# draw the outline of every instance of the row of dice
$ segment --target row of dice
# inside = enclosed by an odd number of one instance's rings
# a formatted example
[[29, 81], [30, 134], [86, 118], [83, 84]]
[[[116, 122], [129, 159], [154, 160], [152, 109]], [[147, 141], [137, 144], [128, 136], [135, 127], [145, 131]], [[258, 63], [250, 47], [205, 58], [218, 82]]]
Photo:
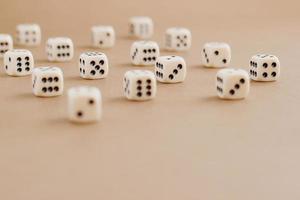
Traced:
[[[251, 57], [249, 65], [249, 72], [251, 80], [260, 81], [277, 81], [280, 76], [280, 64], [279, 60], [276, 56], [267, 54], [259, 54]], [[218, 43], [214, 42], [212, 43], [206, 43], [202, 50], [202, 62], [205, 67], [218, 68], [228, 67], [230, 65], [231, 57], [231, 49], [229, 45], [225, 43]]]

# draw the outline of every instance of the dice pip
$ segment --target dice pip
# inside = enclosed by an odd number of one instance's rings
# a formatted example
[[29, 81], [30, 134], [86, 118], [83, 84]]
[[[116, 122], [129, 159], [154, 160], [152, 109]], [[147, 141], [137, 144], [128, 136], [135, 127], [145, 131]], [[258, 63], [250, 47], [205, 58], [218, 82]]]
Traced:
[[13, 48], [13, 40], [11, 36], [7, 34], [0, 34], [0, 58], [3, 58], [4, 54], [9, 50], [12, 50]]
[[185, 80], [186, 74], [186, 63], [184, 59], [182, 57], [178, 56], [161, 56], [163, 57], [159, 57], [155, 65], [155, 71], [156, 79], [161, 82], [168, 83], [175, 83], [182, 82]]
[[185, 28], [178, 27], [174, 27], [166, 30], [165, 39], [165, 47], [167, 50], [174, 51], [186, 51], [191, 48], [192, 36], [190, 30], [189, 30]]
[[216, 76], [216, 87], [218, 96], [222, 99], [242, 99], [248, 96], [250, 87], [249, 75], [245, 70], [237, 69], [239, 70], [233, 69], [223, 69], [219, 71], [218, 72]]
[[109, 69], [107, 56], [103, 53], [97, 52], [85, 52], [87, 53], [83, 53], [80, 55], [79, 64], [79, 68], [80, 76], [85, 79], [101, 79], [107, 77]]
[[73, 43], [71, 39], [70, 38], [62, 37], [57, 37], [55, 38], [49, 38], [46, 45], [46, 50], [47, 56], [49, 61], [56, 61], [60, 62], [69, 61], [73, 58], [74, 50]]
[[231, 59], [231, 49], [229, 45], [225, 43], [211, 42], [213, 43], [206, 43], [203, 48], [202, 51], [202, 55], [203, 65], [206, 67], [220, 68], [227, 67], [229, 66]]
[[138, 16], [130, 18], [129, 25], [129, 32], [130, 36], [141, 39], [150, 39], [153, 34], [153, 22], [151, 18], [150, 17], [142, 16]]
[[112, 26], [95, 26], [91, 28], [92, 34], [92, 43], [94, 47], [99, 48], [110, 48], [114, 46], [115, 42], [115, 32]]
[[57, 67], [40, 67], [34, 69], [32, 75], [32, 81], [33, 91], [34, 95], [41, 97], [52, 97], [62, 95], [63, 93], [64, 82], [63, 77], [63, 73], [61, 69]]
[[70, 121], [80, 123], [84, 123], [95, 122], [100, 120], [102, 116], [102, 99], [101, 94], [98, 88], [92, 87], [83, 86], [79, 87], [75, 87], [68, 90], [68, 116]]
[[251, 79], [257, 81], [265, 81], [263, 82], [272, 81], [277, 81], [280, 76], [280, 64], [279, 60], [276, 56], [272, 55], [264, 54], [259, 54], [254, 56], [253, 56], [250, 61], [250, 71], [249, 69]]
[[154, 65], [159, 55], [159, 47], [157, 43], [152, 41], [137, 41], [132, 44], [130, 52], [131, 60], [134, 65]]
[[24, 76], [29, 75], [31, 74], [34, 67], [34, 61], [32, 53], [30, 51], [22, 49], [13, 49], [15, 50], [10, 50], [5, 53], [4, 56], [4, 65], [5, 71], [8, 75], [13, 76]]
[[19, 24], [16, 28], [17, 33], [17, 37], [16, 37], [18, 45], [31, 46], [38, 46], [41, 42], [41, 30], [39, 25], [37, 24]]
[[124, 77], [123, 82], [124, 95], [130, 100], [143, 101], [153, 99], [156, 95], [157, 88], [155, 76], [151, 71], [143, 70], [133, 70], [125, 73]]

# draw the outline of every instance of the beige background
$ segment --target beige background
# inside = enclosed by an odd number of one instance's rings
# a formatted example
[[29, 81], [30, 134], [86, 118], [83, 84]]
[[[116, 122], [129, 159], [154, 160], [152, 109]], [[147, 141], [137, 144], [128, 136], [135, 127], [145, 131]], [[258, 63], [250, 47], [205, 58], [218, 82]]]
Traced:
[[[187, 0], [183, 1], [159, 0], [132, 0], [128, 1], [108, 0], [63, 1], [59, 0], [0, 0], [0, 32], [13, 34], [17, 23], [34, 22], [41, 24], [43, 35], [43, 45], [37, 48], [31, 48], [38, 66], [51, 64], [61, 67], [65, 74], [65, 89], [78, 85], [92, 85], [101, 88], [104, 100], [104, 117], [101, 123], [81, 126], [69, 123], [66, 119], [66, 95], [56, 98], [37, 98], [32, 95], [30, 77], [17, 78], [5, 76], [1, 60], [0, 82], [0, 200], [157, 200], [293, 200], [300, 199], [300, 138], [299, 134], [300, 72], [300, 53], [299, 1], [288, 0], [275, 2], [270, 0], [262, 1], [258, 0], [246, 1], [235, 0], [217, 1]], [[169, 85], [159, 84], [157, 97], [154, 101], [144, 102], [130, 102], [123, 98], [121, 89], [122, 77], [125, 71], [139, 68], [130, 66], [129, 57], [129, 47], [133, 41], [126, 37], [128, 18], [134, 15], [150, 15], [155, 21], [155, 34], [153, 39], [162, 44], [164, 30], [171, 26], [184, 26], [190, 28], [193, 34], [193, 47], [188, 53], [178, 54], [183, 56], [188, 64], [188, 79], [182, 84]], [[265, 52], [278, 55], [282, 64], [282, 76], [279, 82], [269, 83], [252, 83], [250, 97], [243, 101], [221, 101], [215, 95], [214, 80], [217, 70], [202, 68], [200, 62], [200, 50], [203, 43], [208, 41], [226, 41], [232, 46], [233, 52], [232, 66], [246, 69], [250, 56], [257, 53]], [[110, 59], [110, 73], [108, 79], [92, 81], [83, 80], [78, 77], [77, 60], [80, 53], [90, 49], [90, 27], [96, 24], [113, 24], [118, 34], [117, 44], [114, 49], [104, 51]], [[74, 60], [69, 63], [47, 63], [44, 48], [45, 40], [51, 36], [69, 36], [75, 41], [76, 51]], [[169, 54], [163, 51], [163, 55]]]

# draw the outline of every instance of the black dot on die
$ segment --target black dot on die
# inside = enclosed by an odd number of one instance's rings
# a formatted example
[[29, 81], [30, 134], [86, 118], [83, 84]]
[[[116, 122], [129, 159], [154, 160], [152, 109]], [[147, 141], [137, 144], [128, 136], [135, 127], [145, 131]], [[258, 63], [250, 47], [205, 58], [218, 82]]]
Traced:
[[227, 63], [227, 59], [224, 59], [222, 60], [225, 65]]
[[245, 79], [241, 78], [243, 79], [240, 79], [240, 83], [243, 84], [245, 83]]
[[229, 92], [232, 96], [233, 94], [234, 96], [235, 92], [234, 90], [230, 90]]
[[58, 77], [54, 77], [54, 81], [57, 82], [59, 81], [59, 78]]
[[28, 62], [26, 62], [25, 65], [28, 66], [31, 64]]
[[263, 63], [263, 67], [266, 68], [268, 67], [268, 64], [267, 63]]
[[276, 75], [276, 72], [273, 72], [271, 73], [272, 77], [276, 77], [277, 73]]
[[42, 82], [46, 83], [47, 81], [47, 79], [46, 78], [42, 78]]
[[26, 61], [29, 61], [29, 57], [27, 55], [25, 58]]
[[17, 60], [18, 61], [20, 62], [22, 60], [21, 57], [18, 57]]
[[174, 74], [177, 74], [178, 72], [177, 68], [176, 70], [175, 68], [173, 71]]
[[22, 72], [22, 69], [20, 68], [17, 69], [18, 72]]
[[215, 51], [214, 53], [217, 57], [219, 55], [219, 51]]
[[179, 69], [182, 69], [182, 64], [180, 64], [176, 67]]
[[102, 68], [100, 71], [101, 74], [104, 74], [105, 72]]
[[151, 79], [147, 79], [146, 83], [147, 82], [149, 85], [151, 83]]
[[53, 91], [52, 87], [48, 87], [48, 91], [51, 92]]
[[90, 65], [94, 66], [96, 64], [95, 61], [91, 61], [90, 64]]
[[139, 91], [137, 94], [138, 97], [141, 97], [142, 95], [141, 91], [140, 93]]
[[138, 85], [137, 90], [142, 90], [142, 88], [143, 87], [139, 86]]
[[151, 88], [151, 86], [149, 85], [146, 87], [149, 91]]
[[26, 71], [30, 71], [30, 68], [28, 67], [25, 68]]
[[277, 65], [277, 63], [273, 62], [272, 65], [272, 67], [276, 67]]
[[100, 60], [100, 62], [98, 62], [102, 65], [104, 65], [104, 60]]
[[263, 75], [263, 77], [267, 78], [268, 76], [269, 75], [265, 72], [261, 75]]
[[47, 92], [47, 88], [45, 87], [43, 87], [42, 90], [44, 93]]
[[169, 80], [170, 78], [172, 80], [174, 77], [171, 73], [169, 76]]
[[141, 80], [137, 80], [137, 84], [141, 84], [143, 82]]
[[83, 115], [84, 114], [80, 111], [78, 111], [77, 114], [78, 117], [82, 117]]
[[17, 66], [20, 67], [23, 65], [21, 63], [17, 63]]
[[96, 70], [99, 70], [100, 68], [99, 64], [98, 66], [97, 64], [95, 67]]
[[93, 105], [94, 104], [94, 100], [92, 99], [90, 99], [89, 102], [90, 105]]
[[239, 89], [240, 87], [239, 83], [238, 85], [237, 83], [235, 86], [236, 89]]
[[50, 76], [48, 79], [49, 82], [52, 82], [53, 80], [52, 76], [51, 78]]
[[58, 92], [59, 91], [59, 87], [56, 86], [52, 89], [54, 89], [54, 91]]
[[149, 91], [145, 94], [147, 94], [147, 96], [151, 96], [151, 92]]
[[90, 74], [93, 75], [97, 74], [96, 73], [95, 70], [91, 70]]

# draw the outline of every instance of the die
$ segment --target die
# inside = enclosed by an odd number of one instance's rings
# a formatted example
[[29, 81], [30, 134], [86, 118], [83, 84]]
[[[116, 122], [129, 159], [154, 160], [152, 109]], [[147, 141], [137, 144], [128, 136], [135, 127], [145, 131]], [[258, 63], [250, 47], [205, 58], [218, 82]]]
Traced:
[[142, 101], [149, 100], [155, 98], [157, 89], [156, 81], [155, 76], [151, 71], [143, 70], [130, 70], [132, 71], [127, 71], [124, 76], [123, 83], [123, 85], [124, 93], [127, 99], [131, 100]]
[[61, 69], [57, 67], [41, 67], [37, 68], [34, 68], [32, 75], [32, 81], [33, 91], [34, 95], [41, 97], [52, 97], [62, 95], [63, 93], [64, 86], [63, 73]]
[[62, 37], [57, 37], [55, 38], [49, 38], [47, 42], [46, 48], [47, 56], [49, 61], [56, 61], [60, 62], [69, 61], [73, 58], [74, 50], [73, 43], [71, 39], [70, 38]]
[[202, 58], [204, 66], [207, 67], [219, 68], [228, 67], [230, 63], [231, 59], [231, 49], [229, 45], [225, 43], [211, 42], [213, 43], [206, 43], [203, 48], [202, 53]]
[[95, 26], [91, 28], [92, 32], [92, 43], [94, 47], [99, 48], [110, 48], [114, 46], [115, 42], [115, 32], [112, 26]]
[[10, 50], [5, 53], [4, 56], [4, 61], [5, 71], [8, 75], [13, 76], [24, 76], [29, 75], [31, 74], [34, 67], [34, 61], [32, 53], [28, 50], [20, 49], [13, 49], [15, 50]]
[[152, 37], [154, 27], [152, 19], [150, 17], [142, 16], [138, 16], [130, 18], [129, 23], [129, 35], [136, 38], [143, 39], [148, 39]]
[[85, 52], [87, 53], [83, 53], [80, 55], [79, 64], [79, 68], [80, 76], [85, 79], [101, 79], [107, 77], [109, 69], [107, 56], [103, 53], [97, 52]]
[[143, 66], [150, 65], [154, 65], [159, 55], [159, 47], [157, 43], [152, 41], [137, 41], [132, 44], [130, 52], [131, 60], [134, 65], [145, 65]]
[[247, 97], [249, 93], [250, 87], [250, 80], [249, 75], [245, 70], [237, 69], [223, 69], [218, 71], [216, 78], [216, 84], [217, 92], [218, 96], [222, 99], [242, 99]]
[[191, 48], [192, 36], [190, 30], [189, 30], [185, 28], [175, 27], [173, 27], [166, 30], [165, 39], [165, 46], [166, 50], [173, 51], [186, 51]]
[[155, 72], [156, 78], [159, 82], [170, 83], [175, 83], [182, 82], [185, 80], [186, 76], [186, 64], [185, 60], [182, 57], [178, 56], [161, 56], [163, 57], [159, 57], [155, 65]]
[[7, 34], [0, 34], [0, 58], [3, 58], [4, 54], [9, 50], [12, 50], [13, 48], [13, 40], [11, 36]]
[[37, 24], [20, 24], [16, 26], [17, 36], [16, 38], [19, 45], [30, 46], [38, 46], [41, 42], [41, 30], [39, 25]]
[[101, 94], [98, 88], [94, 87], [82, 86], [78, 87], [74, 87], [68, 90], [68, 117], [70, 121], [75, 122], [82, 123], [95, 122], [100, 120], [102, 116], [102, 99]]
[[272, 55], [264, 54], [259, 54], [253, 56], [250, 61], [250, 71], [249, 69], [251, 79], [257, 81], [265, 81], [263, 82], [272, 81], [277, 81], [280, 76], [280, 64], [279, 60], [276, 56]]

